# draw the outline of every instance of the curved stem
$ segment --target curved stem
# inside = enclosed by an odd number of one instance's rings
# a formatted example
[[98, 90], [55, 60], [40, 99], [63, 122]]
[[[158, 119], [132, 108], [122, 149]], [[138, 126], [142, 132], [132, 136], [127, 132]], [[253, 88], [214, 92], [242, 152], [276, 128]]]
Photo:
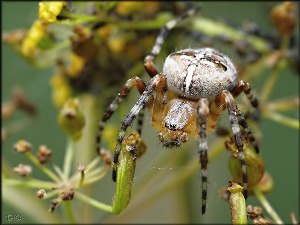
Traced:
[[267, 118], [272, 119], [272, 120], [277, 122], [283, 124], [292, 128], [299, 129], [299, 120], [297, 119], [290, 118], [281, 114], [274, 112], [265, 112], [264, 115]]
[[254, 193], [257, 198], [261, 203], [272, 219], [276, 224], [283, 224], [283, 222], [277, 214], [275, 210], [272, 207], [266, 198], [263, 194], [259, 189], [260, 188], [254, 187], [253, 189]]
[[49, 169], [39, 162], [37, 158], [29, 151], [25, 153], [25, 156], [31, 161], [42, 171], [47, 175], [54, 181], [56, 182], [60, 182], [60, 181], [59, 177], [55, 176], [57, 175], [55, 174]]
[[73, 147], [73, 142], [71, 138], [68, 138], [66, 151], [64, 160], [63, 171], [64, 175], [64, 179], [67, 180], [70, 174], [74, 152], [75, 151]]
[[23, 180], [25, 179], [20, 180], [14, 179], [9, 179], [3, 178], [2, 180], [4, 185], [9, 186], [19, 186], [23, 187], [38, 188], [52, 189], [55, 185], [55, 183], [43, 181], [41, 180], [31, 178], [28, 180]]
[[91, 198], [88, 196], [78, 191], [76, 191], [76, 198], [77, 198], [86, 203], [89, 205], [93, 206], [94, 207], [110, 213], [112, 212], [112, 206], [110, 205], [105, 204], [95, 200], [96, 199]]
[[63, 201], [63, 204], [64, 212], [68, 220], [68, 223], [72, 224], [76, 223], [76, 220], [73, 209], [72, 208], [72, 202], [70, 201]]

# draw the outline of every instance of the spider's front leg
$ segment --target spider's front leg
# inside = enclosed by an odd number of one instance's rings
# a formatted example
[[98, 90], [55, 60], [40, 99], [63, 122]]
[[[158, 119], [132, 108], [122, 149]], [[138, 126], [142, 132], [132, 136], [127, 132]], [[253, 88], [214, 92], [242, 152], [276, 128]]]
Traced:
[[208, 155], [207, 150], [208, 152], [207, 138], [207, 134], [206, 136], [207, 130], [207, 117], [209, 113], [209, 106], [208, 101], [206, 98], [202, 98], [199, 103], [200, 103], [198, 112], [199, 116], [198, 120], [199, 122], [199, 149], [200, 157], [199, 162], [200, 160], [201, 167], [202, 197], [202, 214], [204, 214], [206, 210], [207, 192], [207, 171]]
[[191, 9], [187, 11], [182, 15], [170, 21], [162, 28], [161, 29], [159, 34], [156, 39], [155, 43], [152, 48], [150, 53], [145, 57], [144, 64], [145, 69], [149, 75], [150, 77], [154, 77], [158, 72], [158, 71], [153, 61], [154, 61], [155, 57], [160, 53], [162, 45], [163, 45], [168, 34], [179, 22], [187, 17], [191, 16], [198, 10], [196, 9]]
[[[134, 77], [130, 79], [124, 84], [124, 85], [121, 90], [113, 101], [106, 110], [100, 121], [98, 125], [98, 132], [96, 140], [96, 148], [97, 154], [102, 155], [101, 148], [101, 146], [102, 132], [104, 128], [106, 123], [111, 117], [116, 110], [120, 104], [127, 96], [132, 87], [136, 87], [140, 94], [142, 94], [145, 89], [146, 86], [144, 82], [138, 77]], [[141, 132], [140, 130], [139, 133]]]
[[247, 198], [248, 193], [247, 188], [247, 168], [245, 158], [245, 154], [243, 148], [243, 138], [241, 130], [239, 126], [239, 122], [238, 118], [239, 110], [234, 101], [234, 98], [230, 92], [226, 90], [224, 90], [221, 94], [221, 100], [225, 103], [228, 110], [229, 118], [230, 123], [234, 137], [235, 144], [238, 150], [238, 158], [241, 162], [242, 174], [243, 181], [244, 193], [245, 198]]
[[127, 129], [132, 123], [139, 113], [145, 106], [148, 102], [160, 80], [164, 78], [162, 74], [158, 74], [152, 78], [147, 85], [144, 91], [138, 100], [127, 115], [126, 116], [122, 123], [116, 145], [115, 152], [113, 160], [113, 170], [112, 177], [113, 181], [116, 181], [117, 175], [118, 160], [120, 153], [121, 149], [121, 145], [125, 136], [126, 131]]

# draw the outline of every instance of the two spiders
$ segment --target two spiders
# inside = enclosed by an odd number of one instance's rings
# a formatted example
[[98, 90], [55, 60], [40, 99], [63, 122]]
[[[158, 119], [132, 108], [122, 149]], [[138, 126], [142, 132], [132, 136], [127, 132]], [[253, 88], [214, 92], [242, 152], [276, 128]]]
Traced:
[[181, 16], [170, 21], [162, 28], [150, 53], [145, 57], [144, 64], [145, 69], [151, 78], [147, 83], [138, 77], [134, 77], [128, 80], [121, 89], [121, 90], [106, 110], [99, 123], [97, 141], [97, 153], [101, 155], [101, 136], [106, 123], [116, 110], [120, 104], [127, 96], [131, 88], [135, 87], [141, 95], [122, 122], [118, 137], [113, 160], [113, 168], [112, 179], [116, 182], [121, 145], [126, 134], [127, 129], [137, 117], [138, 121], [138, 126], [137, 130], [140, 135], [143, 121], [143, 110], [146, 106], [152, 116], [152, 125], [158, 132], [158, 138], [162, 145], [169, 148], [178, 146], [187, 141], [188, 136], [193, 136], [198, 138], [199, 161], [201, 165], [202, 197], [202, 215], [206, 210], [207, 188], [207, 174], [208, 154], [207, 133], [214, 130], [222, 112], [227, 108], [231, 127], [236, 147], [238, 151], [238, 157], [241, 163], [243, 178], [244, 195], [247, 197], [247, 170], [243, 148], [243, 135], [247, 135], [250, 142], [258, 153], [258, 147], [256, 141], [248, 126], [246, 121], [235, 103], [234, 99], [243, 92], [246, 96], [253, 107], [258, 109], [258, 101], [251, 92], [250, 84], [238, 79], [236, 68], [228, 56], [212, 48], [204, 48], [194, 49], [188, 48], [171, 53], [165, 60], [162, 72], [159, 72], [154, 63], [155, 57], [159, 55], [162, 46], [169, 31], [175, 27], [178, 22], [194, 14], [196, 10], [191, 9]]

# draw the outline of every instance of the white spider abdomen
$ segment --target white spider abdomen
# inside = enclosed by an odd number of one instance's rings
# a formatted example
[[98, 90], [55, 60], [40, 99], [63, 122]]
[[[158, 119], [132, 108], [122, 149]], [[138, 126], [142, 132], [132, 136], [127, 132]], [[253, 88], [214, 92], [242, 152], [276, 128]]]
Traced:
[[163, 74], [166, 75], [168, 88], [181, 96], [193, 99], [196, 99], [216, 96], [224, 90], [231, 90], [238, 82], [236, 69], [230, 59], [225, 55], [212, 48], [203, 48], [199, 49], [186, 49], [175, 52], [171, 54], [166, 58], [163, 69]]

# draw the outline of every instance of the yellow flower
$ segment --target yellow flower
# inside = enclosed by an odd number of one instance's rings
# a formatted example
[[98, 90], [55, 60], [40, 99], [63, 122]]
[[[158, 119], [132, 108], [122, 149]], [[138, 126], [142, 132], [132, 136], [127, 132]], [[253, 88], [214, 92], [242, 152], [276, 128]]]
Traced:
[[71, 95], [72, 94], [72, 90], [68, 83], [68, 82], [65, 77], [59, 74], [57, 74], [53, 76], [50, 82], [50, 83], [52, 87], [52, 99], [54, 103], [55, 106], [59, 108], [62, 107], [67, 100]]
[[36, 20], [31, 27], [27, 33], [25, 38], [22, 44], [21, 51], [23, 55], [28, 57], [32, 57], [36, 54], [37, 46], [38, 42], [43, 38], [46, 32], [47, 23], [44, 22], [40, 20]]
[[56, 17], [59, 15], [63, 8], [65, 4], [65, 2], [40, 2], [39, 5], [39, 18], [51, 23], [56, 21]]
[[75, 77], [80, 75], [80, 73], [82, 70], [85, 64], [86, 60], [83, 58], [72, 52], [70, 56], [71, 63], [67, 71], [68, 71], [68, 75], [72, 76], [70, 77]]

